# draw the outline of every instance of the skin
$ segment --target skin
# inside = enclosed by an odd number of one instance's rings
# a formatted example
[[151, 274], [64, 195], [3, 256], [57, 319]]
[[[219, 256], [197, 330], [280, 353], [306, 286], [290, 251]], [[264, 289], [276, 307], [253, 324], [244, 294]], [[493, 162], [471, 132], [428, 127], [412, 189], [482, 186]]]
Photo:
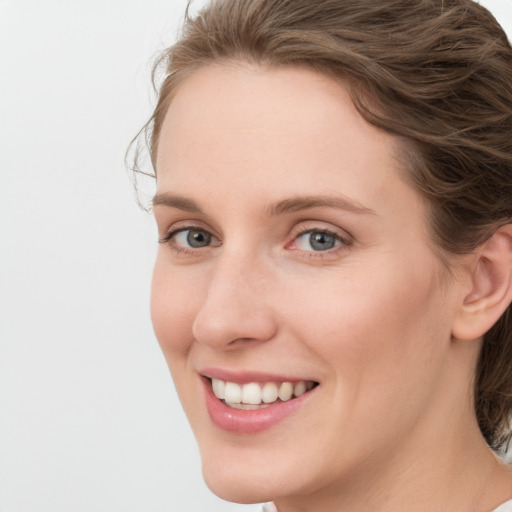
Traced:
[[[353, 107], [345, 87], [309, 70], [293, 68], [268, 69], [239, 62], [200, 68], [179, 87], [162, 126], [157, 163], [157, 196], [154, 212], [161, 240], [154, 271], [151, 308], [155, 331], [200, 448], [206, 483], [222, 498], [243, 503], [275, 500], [280, 512], [319, 511], [488, 511], [510, 497], [511, 477], [490, 451], [479, 433], [472, 406], [471, 385], [480, 339], [458, 339], [452, 334], [473, 287], [474, 257], [460, 262], [451, 277], [439, 259], [429, 236], [425, 205], [417, 193], [404, 181], [397, 140], [366, 123]], [[320, 384], [296, 413], [269, 429], [249, 436], [221, 431], [208, 417], [199, 370], [206, 367], [234, 371], [257, 371], [313, 380]], [[276, 203], [305, 196], [343, 198], [344, 205], [297, 205], [296, 210], [268, 212]], [[311, 230], [329, 231], [338, 241], [326, 251], [314, 250], [308, 239]], [[187, 245], [186, 230], [194, 227], [212, 235], [211, 244], [196, 249]], [[188, 201], [169, 201], [170, 194]]]

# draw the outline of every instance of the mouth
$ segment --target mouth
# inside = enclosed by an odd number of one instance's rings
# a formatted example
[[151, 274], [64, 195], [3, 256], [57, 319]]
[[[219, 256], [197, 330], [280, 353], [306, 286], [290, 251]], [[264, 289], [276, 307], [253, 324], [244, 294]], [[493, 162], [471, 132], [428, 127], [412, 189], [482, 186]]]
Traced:
[[285, 377], [280, 377], [276, 375], [249, 371], [237, 372], [212, 368], [198, 372], [202, 381], [206, 408], [210, 419], [214, 425], [224, 431], [240, 435], [256, 434], [265, 431], [290, 418], [309, 407], [307, 404], [316, 403], [311, 395], [316, 395], [316, 389], [320, 387], [320, 383], [313, 380]]
[[227, 381], [216, 378], [207, 378], [214, 395], [229, 408], [241, 410], [257, 410], [266, 408], [272, 405], [291, 401], [306, 394], [313, 389], [318, 386], [318, 382], [306, 380], [293, 381], [279, 381], [257, 382], [239, 383]]

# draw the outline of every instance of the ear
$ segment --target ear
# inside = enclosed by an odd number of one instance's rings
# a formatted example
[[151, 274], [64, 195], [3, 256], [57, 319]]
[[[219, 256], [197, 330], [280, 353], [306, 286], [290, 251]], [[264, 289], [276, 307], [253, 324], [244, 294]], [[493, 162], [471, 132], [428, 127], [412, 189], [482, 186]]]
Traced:
[[512, 301], [512, 223], [500, 228], [485, 242], [476, 250], [470, 274], [470, 291], [464, 295], [462, 303], [454, 321], [451, 334], [456, 338], [462, 340], [473, 340], [482, 337], [498, 320], [505, 311]]

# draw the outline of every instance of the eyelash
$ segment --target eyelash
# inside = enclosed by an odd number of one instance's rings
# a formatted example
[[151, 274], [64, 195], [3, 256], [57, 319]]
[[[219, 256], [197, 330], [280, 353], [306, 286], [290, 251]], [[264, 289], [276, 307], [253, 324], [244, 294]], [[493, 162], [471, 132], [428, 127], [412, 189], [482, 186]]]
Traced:
[[[316, 251], [312, 250], [310, 251], [299, 249], [294, 250], [305, 252], [310, 258], [318, 257], [321, 258], [336, 255], [341, 250], [343, 250], [352, 245], [352, 241], [331, 230], [323, 228], [312, 228], [310, 227], [301, 229], [298, 233], [295, 234], [291, 243], [296, 244], [302, 236], [309, 234], [314, 234], [325, 235], [333, 238], [335, 242], [339, 242], [339, 245], [333, 246], [335, 247], [322, 251]], [[287, 244], [288, 247], [291, 244]]]
[[[176, 236], [180, 234], [189, 231], [195, 231], [205, 233], [215, 239], [217, 238], [206, 229], [199, 226], [184, 226], [171, 231], [163, 237], [158, 240], [158, 244], [169, 244], [172, 250], [178, 253], [188, 255], [198, 255], [199, 251], [198, 248], [185, 247], [177, 244], [175, 241]], [[208, 248], [212, 246], [208, 246], [204, 248]]]
[[[320, 251], [297, 249], [292, 249], [305, 253], [311, 258], [320, 258], [334, 255], [352, 245], [352, 241], [347, 238], [341, 236], [333, 230], [318, 228], [307, 227], [300, 229], [299, 226], [298, 232], [294, 234], [292, 241], [285, 245], [289, 249], [291, 244], [296, 244], [299, 239], [305, 235], [310, 234], [316, 234], [325, 235], [333, 238], [333, 239], [340, 244], [324, 251]], [[211, 245], [198, 248], [185, 247], [176, 243], [175, 239], [177, 235], [190, 231], [195, 231], [204, 233], [216, 240], [218, 239], [206, 229], [199, 226], [185, 226], [177, 229], [173, 230], [163, 237], [158, 239], [158, 243], [163, 244], [169, 244], [172, 250], [178, 253], [188, 255], [200, 255], [200, 249], [207, 249], [212, 247]], [[223, 244], [220, 243], [214, 246], [215, 247]]]

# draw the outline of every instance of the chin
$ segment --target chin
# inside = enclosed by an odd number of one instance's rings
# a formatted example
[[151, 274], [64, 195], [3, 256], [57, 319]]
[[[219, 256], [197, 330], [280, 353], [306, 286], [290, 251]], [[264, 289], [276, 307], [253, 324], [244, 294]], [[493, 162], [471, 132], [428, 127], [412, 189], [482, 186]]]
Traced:
[[234, 503], [245, 504], [263, 503], [277, 500], [286, 496], [298, 496], [304, 494], [314, 493], [330, 475], [325, 475], [314, 463], [304, 466], [304, 458], [300, 457], [301, 452], [295, 445], [292, 450], [285, 446], [280, 452], [278, 446], [266, 447], [258, 447], [256, 443], [252, 443], [247, 439], [246, 446], [218, 443], [213, 446], [200, 446], [201, 452], [203, 478], [211, 491], [220, 498]]
[[[304, 472], [297, 471], [297, 461], [292, 454], [278, 453], [275, 446], [270, 450], [253, 445], [245, 447], [219, 443], [214, 446], [202, 446], [200, 442], [203, 478], [210, 490], [220, 498], [234, 503], [245, 504], [261, 503], [273, 501], [280, 497], [300, 493], [300, 488], [308, 483], [303, 480], [305, 476]], [[250, 441], [246, 439], [248, 446]]]
[[261, 478], [248, 473], [239, 469], [231, 469], [224, 467], [219, 467], [219, 463], [207, 464], [203, 464], [203, 477], [207, 485], [212, 492], [220, 498], [227, 501], [242, 504], [250, 504], [267, 502], [274, 500], [277, 496], [277, 490], [273, 489], [274, 484], [265, 480], [267, 480], [264, 476], [264, 467], [260, 467]]

